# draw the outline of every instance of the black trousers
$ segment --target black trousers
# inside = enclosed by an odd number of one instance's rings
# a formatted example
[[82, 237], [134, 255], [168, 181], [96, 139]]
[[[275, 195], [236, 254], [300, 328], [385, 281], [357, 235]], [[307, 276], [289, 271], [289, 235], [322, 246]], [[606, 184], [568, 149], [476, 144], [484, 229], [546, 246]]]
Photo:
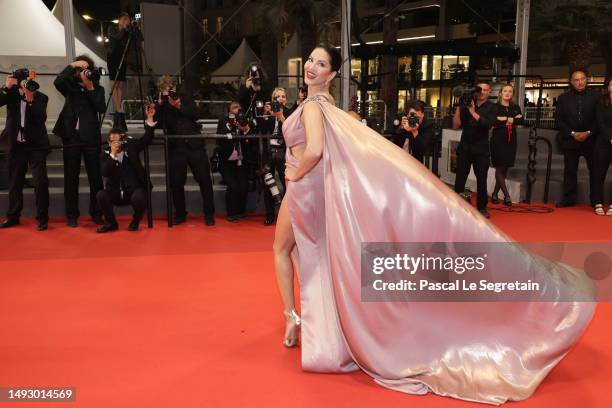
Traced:
[[[593, 152], [594, 166], [595, 167], [594, 172], [595, 180], [593, 184], [593, 204], [602, 204], [607, 203], [604, 194], [604, 188], [606, 176], [609, 168], [612, 163], [612, 143], [608, 143], [604, 145], [596, 145]], [[608, 203], [612, 205], [612, 198]]]
[[184, 188], [186, 181], [188, 165], [194, 177], [199, 186], [203, 204], [203, 214], [213, 216], [215, 211], [214, 204], [214, 199], [209, 161], [205, 148], [191, 150], [185, 149], [173, 149], [169, 151], [169, 160], [170, 182], [175, 212], [177, 216], [183, 216], [187, 214], [186, 207], [185, 192]]
[[101, 215], [102, 213], [98, 205], [96, 197], [98, 192], [103, 189], [103, 183], [101, 174], [100, 151], [100, 147], [68, 147], [63, 150], [64, 172], [64, 191], [66, 215], [69, 218], [75, 218], [80, 216], [79, 205], [79, 178], [81, 162], [81, 157], [83, 158], [88, 178], [90, 190], [90, 199], [89, 212], [91, 216]]
[[[271, 147], [269, 153], [266, 158], [266, 162], [270, 167], [272, 175], [276, 177], [276, 173], [280, 179], [284, 191], [286, 187], [285, 182], [285, 148], [279, 149]], [[264, 202], [267, 217], [273, 217], [275, 213], [275, 205], [273, 197], [269, 189], [264, 182], [263, 186], [264, 192]]]
[[48, 221], [49, 195], [49, 184], [46, 163], [46, 157], [49, 151], [31, 151], [16, 142], [8, 158], [9, 186], [9, 204], [7, 214], [7, 218], [12, 219], [19, 219], [23, 206], [23, 189], [25, 182], [25, 176], [29, 166], [32, 174], [32, 181], [35, 192], [35, 198], [37, 213], [37, 219], [40, 221]]
[[246, 203], [248, 195], [248, 169], [245, 163], [240, 166], [238, 166], [236, 161], [226, 160], [222, 161], [220, 169], [227, 186], [226, 195], [226, 209], [228, 217], [246, 214]]
[[575, 203], [577, 198], [577, 176], [580, 156], [584, 155], [589, 172], [590, 197], [591, 205], [594, 205], [594, 193], [597, 188], [595, 186], [597, 178], [595, 175], [595, 167], [593, 157], [593, 145], [589, 146], [582, 144], [579, 149], [563, 149], [564, 159], [564, 171], [563, 194], [563, 201], [570, 203]]
[[473, 166], [477, 182], [477, 208], [480, 210], [486, 209], [487, 201], [487, 174], [489, 166], [490, 158], [488, 153], [483, 153], [479, 151], [474, 151], [469, 148], [461, 148], [461, 145], [457, 150], [457, 161], [455, 187], [456, 193], [463, 193], [465, 189], [465, 185], [470, 172], [470, 168]]
[[146, 210], [146, 191], [144, 187], [140, 187], [131, 192], [124, 192], [123, 197], [121, 195], [120, 191], [114, 190], [109, 190], [105, 189], [98, 191], [96, 198], [99, 206], [103, 212], [106, 222], [116, 222], [113, 206], [122, 206], [131, 205], [134, 210], [133, 218], [141, 220]]

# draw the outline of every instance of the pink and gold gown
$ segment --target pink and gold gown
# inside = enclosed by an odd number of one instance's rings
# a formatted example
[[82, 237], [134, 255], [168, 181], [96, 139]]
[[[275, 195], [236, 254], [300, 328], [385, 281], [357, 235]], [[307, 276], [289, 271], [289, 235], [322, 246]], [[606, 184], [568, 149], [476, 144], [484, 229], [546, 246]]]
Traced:
[[[291, 147], [305, 142], [305, 132], [300, 118], [304, 103], [318, 103], [324, 116], [324, 151], [321, 161], [298, 182], [289, 182], [284, 200], [289, 212], [296, 243], [293, 255], [297, 265], [300, 284], [302, 326], [301, 330], [302, 366], [304, 370], [316, 372], [348, 372], [361, 369], [381, 385], [399, 391], [416, 394], [434, 393], [470, 401], [496, 404], [528, 398], [547, 374], [568, 352], [577, 341], [593, 316], [595, 304], [588, 302], [361, 302], [361, 242], [509, 242], [509, 238], [484, 219], [480, 214], [423, 166], [395, 145], [333, 105], [321, 94], [307, 99], [283, 124], [286, 146]], [[563, 277], [574, 286], [588, 286], [587, 282], [575, 276]], [[288, 147], [286, 161], [296, 167], [299, 163]]]

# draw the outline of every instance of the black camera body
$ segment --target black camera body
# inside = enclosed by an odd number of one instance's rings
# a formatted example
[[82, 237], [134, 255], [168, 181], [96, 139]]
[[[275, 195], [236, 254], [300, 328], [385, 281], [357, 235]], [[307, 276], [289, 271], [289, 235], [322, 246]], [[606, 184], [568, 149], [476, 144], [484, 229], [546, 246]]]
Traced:
[[418, 117], [417, 117], [415, 112], [410, 112], [407, 119], [408, 119], [408, 123], [411, 128], [413, 128], [417, 126], [418, 124]]
[[282, 105], [276, 100], [271, 103], [271, 108], [272, 112], [280, 112], [282, 109]]
[[28, 68], [22, 68], [16, 70], [12, 73], [12, 77], [16, 79], [19, 83], [26, 80], [30, 77], [30, 72]]
[[249, 119], [244, 113], [240, 111], [236, 116], [236, 124], [241, 127], [246, 127], [249, 123]]
[[28, 68], [23, 68], [15, 70], [12, 74], [12, 77], [16, 79], [19, 85], [31, 92], [34, 92], [40, 88], [39, 84], [32, 79], [36, 75], [34, 71], [31, 72]]
[[[79, 69], [78, 72], [80, 75], [81, 71], [90, 81], [94, 82], [98, 82], [101, 78], [101, 76], [105, 74], [105, 72], [104, 68], [94, 68], [92, 69], [88, 68], [86, 69]], [[79, 78], [80, 80], [80, 76], [79, 74]]]
[[482, 91], [482, 88], [479, 86], [475, 86], [473, 87], [468, 87], [464, 88], [460, 97], [459, 98], [459, 103], [461, 106], [468, 107], [470, 106], [472, 102], [476, 103], [478, 96]]
[[180, 98], [180, 96], [176, 91], [172, 90], [170, 91], [169, 91], [167, 95], [161, 94], [161, 104], [165, 104], [170, 102], [168, 101], [171, 99], [175, 101], [176, 100]]

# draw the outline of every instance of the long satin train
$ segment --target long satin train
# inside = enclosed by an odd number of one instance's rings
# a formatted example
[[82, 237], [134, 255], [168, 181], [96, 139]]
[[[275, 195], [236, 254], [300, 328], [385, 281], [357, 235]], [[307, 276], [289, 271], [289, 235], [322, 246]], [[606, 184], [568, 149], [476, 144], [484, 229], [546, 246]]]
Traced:
[[[297, 246], [294, 254], [300, 278], [302, 325], [302, 366], [306, 371], [327, 372], [346, 372], [360, 368], [385, 387], [408, 393], [423, 394], [430, 392], [465, 400], [496, 404], [528, 398], [548, 373], [576, 343], [592, 317], [596, 304], [583, 302], [527, 302], [483, 303], [361, 302], [361, 242], [512, 242], [509, 238], [489, 223], [473, 208], [404, 151], [320, 97], [308, 98], [308, 103], [318, 103], [324, 115], [325, 139], [323, 159], [299, 182], [289, 182], [286, 198]], [[557, 294], [559, 300], [571, 292], [592, 290], [590, 282], [581, 275], [568, 270], [552, 272], [543, 267], [539, 277], [550, 283], [547, 290]], [[303, 130], [299, 121], [303, 105], [285, 121], [284, 135]], [[528, 262], [527, 256], [519, 251], [513, 261], [519, 275], [523, 261]], [[299, 164], [288, 148], [287, 161], [295, 165]]]

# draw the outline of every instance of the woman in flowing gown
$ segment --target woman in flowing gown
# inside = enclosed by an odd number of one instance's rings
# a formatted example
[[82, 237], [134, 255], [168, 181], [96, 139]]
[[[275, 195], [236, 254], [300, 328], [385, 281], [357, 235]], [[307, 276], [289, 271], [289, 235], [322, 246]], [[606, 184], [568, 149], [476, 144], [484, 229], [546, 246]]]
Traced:
[[[305, 79], [309, 96], [283, 125], [283, 132], [287, 148], [287, 190], [279, 213], [274, 244], [274, 257], [277, 279], [286, 317], [284, 346], [295, 347], [301, 334], [302, 368], [314, 372], [347, 372], [361, 369], [381, 385], [399, 391], [416, 394], [434, 393], [466, 400], [495, 404], [528, 398], [547, 374], [576, 343], [592, 317], [594, 302], [562, 301], [593, 290], [589, 281], [578, 271], [563, 268], [537, 269], [538, 279], [546, 283], [546, 297], [529, 302], [365, 302], [361, 300], [361, 244], [365, 242], [482, 242], [507, 243], [511, 241], [423, 166], [395, 145], [334, 106], [328, 86], [340, 68], [341, 58], [335, 49], [321, 46], [314, 49], [305, 64]], [[527, 255], [517, 250], [512, 259], [512, 273], [522, 274], [529, 262]], [[301, 317], [296, 311], [293, 289], [293, 256], [299, 275]]]

